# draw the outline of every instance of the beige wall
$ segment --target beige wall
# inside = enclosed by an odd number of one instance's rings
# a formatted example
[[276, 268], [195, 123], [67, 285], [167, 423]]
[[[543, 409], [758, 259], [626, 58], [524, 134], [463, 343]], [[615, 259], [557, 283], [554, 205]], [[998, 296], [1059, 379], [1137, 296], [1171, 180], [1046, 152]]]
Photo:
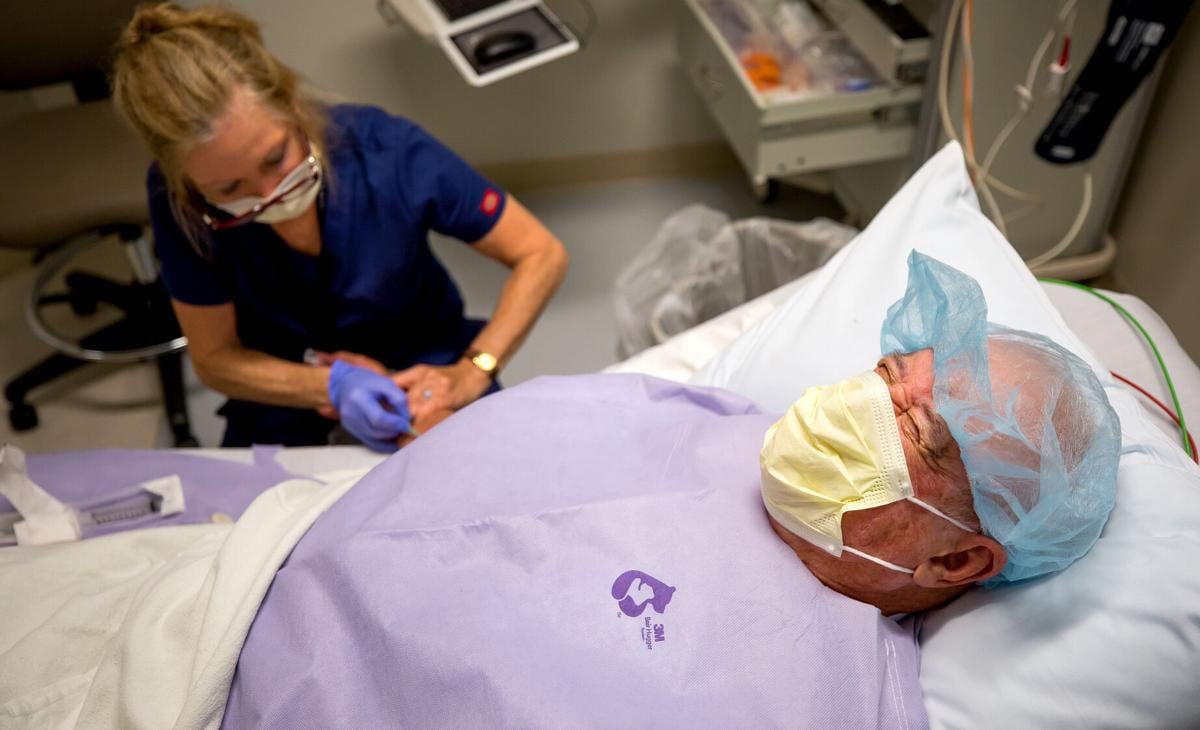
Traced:
[[[0, 92], [0, 123], [33, 108], [33, 100], [31, 94], [12, 92]], [[0, 277], [28, 265], [31, 257], [26, 251], [18, 252], [0, 249]], [[5, 184], [19, 184], [19, 181], [9, 181]]]
[[1112, 228], [1120, 250], [1112, 275], [1117, 285], [1146, 300], [1164, 317], [1193, 359], [1200, 360], [1200, 255], [1200, 141], [1196, 138], [1200, 131], [1200, 13], [1193, 11], [1172, 47]]
[[[269, 48], [320, 88], [348, 100], [378, 105], [420, 122], [476, 166], [552, 158], [591, 156], [718, 141], [721, 135], [676, 64], [673, 31], [677, 0], [591, 0], [599, 17], [599, 26], [586, 50], [479, 90], [468, 86], [439, 48], [427, 44], [404, 27], [387, 27], [376, 10], [374, 0], [234, 0], [230, 4], [261, 22]], [[583, 21], [574, 0], [549, 0], [548, 6], [578, 27]]]
[[[388, 27], [375, 9], [375, 0], [233, 0], [227, 3], [260, 22], [269, 48], [331, 98], [379, 106], [417, 121], [485, 172], [509, 187], [536, 188], [539, 175], [556, 182], [636, 176], [649, 170], [659, 174], [689, 174], [710, 169], [734, 169], [735, 164], [713, 122], [676, 63], [673, 31], [679, 0], [591, 0], [600, 22], [586, 50], [482, 89], [468, 86], [439, 48], [428, 44], [404, 27]], [[0, 120], [53, 100], [26, 93], [0, 94]], [[546, 0], [550, 8], [578, 26], [583, 20], [575, 0]], [[0, 251], [0, 275], [26, 264], [29, 256]], [[196, 0], [183, 0], [186, 6], [202, 4]]]
[[0, 92], [0, 122], [2, 122], [34, 108], [33, 96], [29, 93], [23, 92]]
[[[1045, 90], [1046, 77], [1043, 72], [1035, 89], [1034, 104], [1004, 145], [990, 170], [994, 176], [1037, 197], [1039, 203], [1032, 213], [1019, 218], [1012, 215], [1025, 206], [996, 192], [999, 206], [1009, 216], [1008, 239], [1024, 258], [1029, 259], [1056, 245], [1071, 227], [1082, 205], [1083, 165], [1052, 165], [1034, 154], [1034, 144], [1061, 104], [1059, 97]], [[989, 0], [975, 3], [974, 34], [975, 81], [974, 124], [977, 160], [982, 160], [995, 138], [1017, 110], [1016, 84], [1023, 81], [1031, 61], [1048, 28], [1052, 28], [1061, 3], [1044, 0]], [[1064, 256], [1097, 252], [1122, 186], [1121, 172], [1132, 148], [1126, 141], [1137, 137], [1146, 105], [1146, 93], [1137, 93], [1116, 117], [1106, 140], [1088, 166], [1093, 171], [1094, 187], [1087, 219]], [[1079, 3], [1073, 31], [1073, 64], [1080, 70], [1103, 33], [1109, 3], [1091, 0]], [[948, 92], [952, 117], [961, 129], [961, 99], [963, 56], [960, 51], [953, 57]]]

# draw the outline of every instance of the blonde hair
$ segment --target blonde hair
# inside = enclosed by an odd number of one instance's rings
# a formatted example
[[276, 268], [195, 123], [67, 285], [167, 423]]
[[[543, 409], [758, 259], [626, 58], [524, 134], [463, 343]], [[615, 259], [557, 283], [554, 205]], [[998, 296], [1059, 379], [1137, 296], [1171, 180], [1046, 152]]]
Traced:
[[224, 112], [236, 88], [246, 88], [275, 115], [296, 125], [309, 138], [316, 156], [325, 161], [327, 120], [322, 106], [300, 88], [297, 74], [265, 49], [258, 24], [249, 18], [230, 9], [209, 6], [188, 10], [171, 3], [139, 6], [116, 44], [111, 82], [116, 108], [149, 147], [167, 182], [173, 216], [191, 243], [202, 251], [211, 243], [211, 232], [203, 222], [204, 199], [185, 177], [181, 162], [188, 149], [211, 136], [214, 121]]

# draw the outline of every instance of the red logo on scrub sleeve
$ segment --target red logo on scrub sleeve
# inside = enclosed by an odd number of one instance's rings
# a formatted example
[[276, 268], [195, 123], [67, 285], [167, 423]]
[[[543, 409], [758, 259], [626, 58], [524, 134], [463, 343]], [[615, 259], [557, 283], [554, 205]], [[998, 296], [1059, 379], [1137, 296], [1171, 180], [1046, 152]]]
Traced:
[[500, 204], [500, 194], [495, 190], [489, 188], [484, 195], [479, 206], [479, 210], [483, 213], [490, 216], [495, 214]]

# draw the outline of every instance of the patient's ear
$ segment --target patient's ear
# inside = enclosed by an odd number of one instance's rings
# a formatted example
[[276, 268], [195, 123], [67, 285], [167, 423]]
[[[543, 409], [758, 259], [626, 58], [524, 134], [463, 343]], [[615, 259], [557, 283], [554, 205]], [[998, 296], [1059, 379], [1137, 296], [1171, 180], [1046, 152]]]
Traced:
[[974, 534], [965, 536], [957, 543], [954, 551], [929, 558], [917, 566], [914, 572], [914, 581], [920, 586], [930, 588], [944, 588], [971, 584], [987, 580], [1002, 571], [1008, 556], [1002, 545], [985, 535]]

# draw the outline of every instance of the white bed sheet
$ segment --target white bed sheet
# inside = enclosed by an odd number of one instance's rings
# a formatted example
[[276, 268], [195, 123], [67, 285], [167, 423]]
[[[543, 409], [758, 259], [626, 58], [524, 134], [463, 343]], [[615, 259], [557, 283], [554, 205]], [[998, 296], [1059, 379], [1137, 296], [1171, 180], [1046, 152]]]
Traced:
[[0, 627], [0, 728], [147, 727], [214, 728], [219, 725], [242, 644], [277, 570], [316, 519], [357, 481], [351, 478], [324, 484], [311, 479], [288, 479], [260, 495], [234, 524], [206, 523], [122, 532], [91, 541], [7, 548], [0, 552], [0, 596], [20, 596], [6, 608]]
[[[363, 446], [338, 446], [281, 448], [276, 455], [276, 460], [282, 467], [299, 476], [316, 478], [322, 481], [334, 481], [348, 474], [364, 472], [385, 460], [389, 454], [375, 453]], [[177, 449], [183, 453], [247, 464], [254, 463], [253, 450], [249, 448], [202, 448], [198, 449]]]

